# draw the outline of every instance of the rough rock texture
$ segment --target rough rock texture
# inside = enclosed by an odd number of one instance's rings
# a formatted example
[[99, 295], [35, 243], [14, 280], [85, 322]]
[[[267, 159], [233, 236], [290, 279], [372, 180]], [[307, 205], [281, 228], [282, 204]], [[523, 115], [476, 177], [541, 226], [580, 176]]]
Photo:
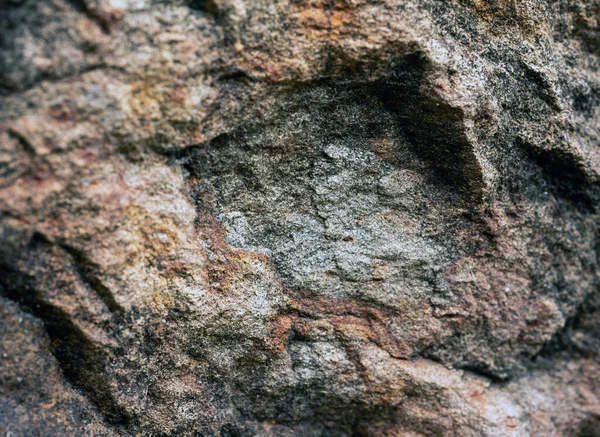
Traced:
[[0, 17], [0, 436], [598, 436], [600, 431], [600, 6], [599, 0], [1, 0]]

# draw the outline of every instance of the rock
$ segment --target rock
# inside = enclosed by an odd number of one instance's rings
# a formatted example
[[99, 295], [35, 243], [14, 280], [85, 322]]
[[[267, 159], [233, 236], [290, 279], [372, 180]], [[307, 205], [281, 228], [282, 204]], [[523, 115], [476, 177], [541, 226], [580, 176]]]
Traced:
[[0, 100], [0, 431], [7, 435], [301, 436], [594, 436], [600, 424], [600, 244], [600, 1], [547, 1], [280, 0], [57, 0], [50, 2], [0, 1]]

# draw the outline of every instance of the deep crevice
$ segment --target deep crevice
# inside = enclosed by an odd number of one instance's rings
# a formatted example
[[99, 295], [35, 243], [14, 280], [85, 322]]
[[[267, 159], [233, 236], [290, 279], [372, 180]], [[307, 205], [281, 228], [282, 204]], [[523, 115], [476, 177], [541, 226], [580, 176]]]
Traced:
[[202, 12], [207, 13], [215, 18], [220, 18], [222, 14], [221, 15], [221, 10], [218, 4], [215, 0], [186, 0], [187, 5], [190, 9], [197, 10]]
[[112, 313], [117, 317], [121, 317], [124, 311], [122, 307], [117, 303], [112, 293], [98, 278], [94, 273], [95, 267], [85, 256], [84, 253], [77, 249], [65, 244], [58, 245], [71, 256], [75, 270], [79, 273], [81, 278], [98, 296]]
[[105, 34], [109, 34], [111, 30], [111, 22], [107, 15], [101, 11], [95, 8], [89, 4], [90, 0], [65, 0], [70, 4], [79, 12], [83, 14], [96, 23], [101, 29]]
[[445, 180], [458, 189], [465, 192], [476, 202], [481, 202], [485, 185], [481, 169], [474, 154], [473, 145], [467, 137], [465, 127], [465, 114], [461, 109], [453, 107], [443, 101], [427, 82], [426, 77], [427, 72], [431, 67], [424, 55], [417, 53], [406, 57], [389, 78], [372, 86], [374, 92], [386, 107], [390, 108], [396, 114], [401, 125], [420, 156], [432, 164]]
[[[52, 353], [56, 358], [65, 377], [73, 387], [80, 388], [93, 405], [99, 410], [106, 421], [112, 425], [124, 425], [130, 423], [132, 419], [125, 410], [118, 405], [110, 391], [110, 383], [106, 381], [105, 366], [110, 359], [112, 351], [103, 348], [87, 337], [85, 333], [74, 323], [69, 314], [45, 300], [35, 283], [37, 272], [23, 272], [2, 263], [0, 267], [0, 294], [19, 305], [24, 310], [41, 320], [50, 339]], [[51, 249], [51, 244], [40, 234], [35, 234], [26, 255], [29, 261], [35, 260]]]
[[593, 212], [598, 208], [594, 201], [600, 193], [599, 185], [591, 179], [582, 159], [567, 149], [540, 149], [522, 138], [516, 137], [515, 142], [518, 148], [525, 151], [527, 155], [541, 170], [545, 179], [558, 196], [570, 202], [576, 207], [584, 212]]
[[[532, 360], [535, 362], [539, 359], [546, 360], [551, 360], [556, 355], [566, 353], [571, 357], [576, 356], [584, 358], [590, 358], [597, 357], [599, 353], [598, 346], [600, 346], [600, 287], [597, 291], [585, 297], [573, 316], [568, 318], [563, 328], [562, 328], [553, 335], [552, 339], [545, 343], [541, 350]], [[575, 334], [578, 332], [585, 332], [584, 341], [578, 340]]]

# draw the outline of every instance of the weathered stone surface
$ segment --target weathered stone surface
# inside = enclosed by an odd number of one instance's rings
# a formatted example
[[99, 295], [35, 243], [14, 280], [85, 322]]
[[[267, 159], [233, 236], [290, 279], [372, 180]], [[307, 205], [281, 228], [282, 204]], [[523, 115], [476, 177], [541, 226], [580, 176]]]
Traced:
[[596, 436], [600, 427], [600, 239], [600, 1], [428, 0], [7, 0], [0, 2], [0, 393], [0, 432], [12, 436], [50, 435], [253, 436], [482, 436]]

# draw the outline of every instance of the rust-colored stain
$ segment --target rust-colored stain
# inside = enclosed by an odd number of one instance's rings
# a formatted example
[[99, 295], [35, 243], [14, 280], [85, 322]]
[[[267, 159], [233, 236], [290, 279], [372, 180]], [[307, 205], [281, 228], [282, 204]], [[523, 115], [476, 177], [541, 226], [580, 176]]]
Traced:
[[[391, 334], [388, 327], [392, 314], [382, 309], [375, 307], [356, 299], [332, 299], [320, 296], [304, 296], [298, 293], [292, 293], [290, 305], [294, 319], [293, 329], [298, 328], [298, 332], [308, 336], [313, 335], [319, 335], [330, 328], [342, 344], [349, 344], [356, 341], [374, 343], [396, 358], [406, 358], [410, 357], [412, 350], [410, 343], [400, 341]], [[328, 324], [323, 324], [324, 320]]]
[[204, 279], [209, 287], [209, 291], [217, 293], [228, 293], [245, 272], [245, 264], [254, 260], [267, 264], [271, 264], [267, 255], [242, 249], [234, 249], [225, 241], [226, 231], [218, 220], [211, 204], [211, 193], [199, 194], [195, 199], [197, 204], [198, 218], [196, 229], [199, 239], [204, 241], [208, 248], [214, 255], [214, 260], [209, 262]]
[[282, 353], [284, 352], [289, 341], [289, 337], [294, 321], [293, 317], [284, 313], [275, 318], [275, 320], [268, 323], [269, 336], [265, 341], [266, 346], [269, 351], [276, 354]]
[[380, 161], [392, 163], [397, 163], [397, 157], [398, 151], [391, 139], [387, 137], [378, 137], [369, 139], [369, 148], [376, 156]]
[[352, 24], [352, 19], [354, 11], [354, 7], [350, 1], [342, 0], [313, 0], [304, 2], [297, 6], [297, 11], [295, 15], [298, 25], [310, 39], [330, 41], [339, 41], [343, 35]]

